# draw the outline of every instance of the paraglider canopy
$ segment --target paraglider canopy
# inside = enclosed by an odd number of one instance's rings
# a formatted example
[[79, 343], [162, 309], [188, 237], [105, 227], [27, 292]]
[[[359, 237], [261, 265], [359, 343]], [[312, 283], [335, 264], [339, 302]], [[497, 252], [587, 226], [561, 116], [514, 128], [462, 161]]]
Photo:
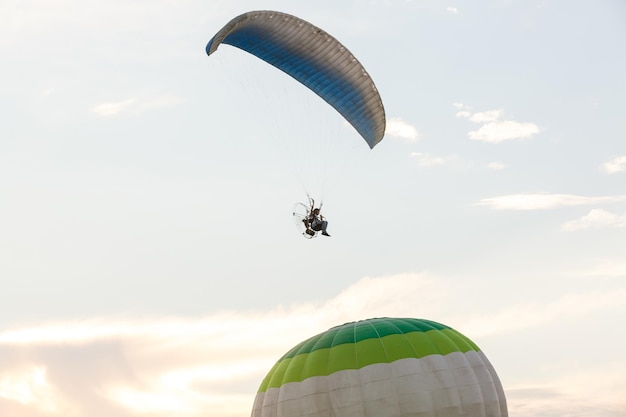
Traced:
[[386, 417], [508, 417], [505, 396], [497, 374], [481, 350], [471, 340], [448, 326], [428, 320], [405, 318], [378, 318], [350, 323], [334, 327], [299, 344], [285, 354], [274, 366], [262, 382], [254, 402], [252, 417], [270, 416], [275, 417], [361, 417], [365, 416]]
[[304, 20], [288, 14], [274, 11], [252, 11], [236, 17], [226, 24], [207, 44], [206, 51], [209, 56], [216, 51], [220, 44], [228, 44], [244, 50], [278, 68], [309, 88], [336, 109], [359, 133], [371, 148], [383, 139], [385, 128], [385, 114], [381, 98], [368, 73], [351, 52], [336, 39], [321, 29]]

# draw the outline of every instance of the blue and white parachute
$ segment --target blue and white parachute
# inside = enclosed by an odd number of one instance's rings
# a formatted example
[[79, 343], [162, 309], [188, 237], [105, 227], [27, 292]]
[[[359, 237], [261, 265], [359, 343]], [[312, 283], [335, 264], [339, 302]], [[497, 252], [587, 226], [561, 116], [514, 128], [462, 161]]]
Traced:
[[275, 11], [252, 11], [236, 17], [226, 24], [207, 44], [206, 51], [209, 56], [222, 44], [228, 44], [241, 49], [265, 61], [286, 73], [310, 89], [332, 106], [352, 125], [368, 144], [371, 149], [383, 139], [386, 124], [384, 108], [378, 91], [366, 70], [347, 48], [336, 39], [321, 29], [295, 16]]

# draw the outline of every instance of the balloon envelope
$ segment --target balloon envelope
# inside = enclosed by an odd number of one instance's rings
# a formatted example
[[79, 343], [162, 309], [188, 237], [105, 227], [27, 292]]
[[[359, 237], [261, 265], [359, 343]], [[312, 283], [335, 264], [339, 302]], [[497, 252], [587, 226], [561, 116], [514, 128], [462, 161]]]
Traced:
[[496, 372], [481, 350], [469, 339], [450, 327], [432, 321], [408, 318], [375, 318], [346, 324], [332, 328], [299, 344], [284, 355], [275, 365], [262, 382], [254, 402], [252, 417], [489, 417], [508, 417], [504, 392]]

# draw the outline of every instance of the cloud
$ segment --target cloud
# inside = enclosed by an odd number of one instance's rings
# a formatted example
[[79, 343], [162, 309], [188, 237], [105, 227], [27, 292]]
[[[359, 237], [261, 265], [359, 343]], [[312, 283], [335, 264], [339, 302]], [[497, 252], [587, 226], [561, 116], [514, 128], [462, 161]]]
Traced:
[[[476, 304], [474, 297], [466, 297], [475, 284], [470, 277], [451, 279], [426, 273], [407, 273], [378, 277], [364, 277], [329, 300], [279, 307], [266, 311], [221, 312], [201, 317], [102, 317], [84, 320], [52, 322], [0, 331], [0, 415], [10, 408], [12, 417], [77, 416], [104, 416], [130, 417], [148, 414], [155, 417], [175, 415], [185, 417], [240, 416], [249, 414], [257, 387], [266, 373], [284, 352], [302, 340], [340, 323], [372, 317], [389, 316], [419, 317], [436, 320], [460, 329], [472, 339], [501, 335], [515, 335], [516, 331], [563, 321], [566, 317], [582, 317], [598, 311], [608, 311], [613, 318], [625, 309], [626, 288], [564, 295], [544, 303], [534, 302], [506, 305], [500, 309]], [[621, 398], [619, 389], [613, 389], [599, 405]]]
[[[615, 400], [615, 398], [626, 398], [626, 373], [622, 370], [626, 369], [626, 363], [618, 362], [609, 365], [599, 366], [583, 371], [574, 368], [565, 375], [555, 375], [540, 385], [534, 384], [530, 381], [507, 387], [506, 392], [509, 410], [516, 410], [518, 415], [540, 417], [566, 416], [571, 417], [624, 417], [625, 405], [623, 400]], [[594, 381], [591, 385], [588, 381]]]
[[527, 194], [522, 193], [481, 199], [475, 206], [482, 206], [497, 210], [543, 210], [554, 209], [571, 206], [591, 205], [593, 204], [622, 202], [626, 201], [626, 195], [616, 196], [611, 196], [591, 197], [566, 194], [551, 194], [547, 193]]
[[595, 278], [599, 277], [604, 278], [626, 277], [626, 259], [615, 260], [611, 259], [604, 259], [599, 261], [593, 266], [577, 272], [583, 276]]
[[626, 155], [620, 156], [612, 159], [612, 160], [605, 162], [602, 166], [603, 171], [608, 174], [613, 174], [622, 172], [626, 172]]
[[491, 170], [497, 171], [506, 169], [507, 167], [505, 164], [497, 162], [492, 162], [488, 164], [487, 167]]
[[134, 98], [130, 98], [122, 101], [101, 103], [92, 108], [92, 112], [102, 117], [114, 116], [123, 113], [140, 114], [155, 109], [175, 106], [182, 103], [182, 99], [177, 97], [165, 96], [145, 100], [141, 100]]
[[562, 226], [562, 230], [567, 231], [576, 231], [585, 229], [607, 227], [626, 228], [626, 213], [621, 215], [612, 213], [602, 209], [592, 209], [588, 214], [577, 220], [567, 222]]
[[35, 409], [38, 412], [50, 414], [57, 414], [63, 412], [71, 412], [71, 407], [68, 407], [55, 391], [48, 381], [46, 367], [38, 366], [23, 366], [11, 371], [0, 374], [0, 398], [7, 399], [11, 399], [24, 406]]
[[406, 142], [416, 142], [419, 138], [419, 134], [416, 128], [412, 125], [406, 122], [398, 117], [392, 117], [387, 120], [386, 130], [386, 134], [393, 137], [398, 138]]
[[459, 14], [459, 11], [457, 7], [447, 7], [446, 10], [450, 13], [455, 14]]
[[[248, 415], [259, 383], [276, 360], [288, 349], [304, 339], [340, 323], [371, 317], [389, 315], [416, 316], [415, 304], [407, 294], [423, 294], [421, 311], [428, 315], [429, 303], [438, 308], [436, 300], [443, 292], [426, 274], [400, 274], [382, 278], [364, 278], [330, 300], [278, 308], [268, 311], [226, 312], [198, 318], [164, 317], [137, 318], [109, 317], [57, 322], [0, 331], [0, 385], [0, 400], [22, 404], [25, 412], [11, 417], [76, 416], [82, 415], [127, 417], [138, 415], [199, 417]], [[390, 293], [407, 295], [399, 297], [389, 297]], [[0, 416], [6, 410], [0, 401]]]
[[458, 157], [454, 155], [443, 157], [434, 156], [427, 153], [417, 152], [413, 152], [409, 155], [414, 159], [417, 160], [418, 166], [425, 168], [436, 166], [443, 165], [450, 162], [458, 160]]
[[454, 103], [453, 106], [459, 110], [456, 114], [457, 117], [465, 118], [474, 123], [482, 123], [483, 125], [477, 130], [470, 131], [468, 135], [470, 139], [492, 143], [500, 143], [506, 141], [520, 139], [527, 139], [540, 132], [539, 128], [536, 124], [528, 122], [521, 122], [510, 120], [500, 120], [504, 112], [500, 109], [473, 113], [469, 111], [469, 107], [461, 103]]
[[522, 123], [514, 121], [495, 121], [484, 124], [482, 127], [475, 131], [470, 131], [468, 135], [470, 139], [492, 143], [498, 143], [509, 140], [518, 139], [525, 139], [539, 133], [539, 129], [534, 123]]
[[503, 110], [491, 110], [484, 112], [479, 112], [469, 115], [469, 120], [475, 123], [485, 123], [494, 122], [501, 117]]
[[476, 338], [489, 336], [510, 334], [525, 329], [541, 326], [560, 321], [568, 317], [581, 317], [598, 311], [625, 310], [623, 301], [626, 297], [626, 287], [617, 290], [567, 294], [555, 300], [543, 304], [535, 302], [522, 303], [507, 307], [495, 314], [479, 315], [468, 317], [463, 325], [464, 332]]
[[136, 102], [136, 99], [132, 98], [123, 101], [115, 102], [109, 102], [100, 104], [95, 106], [92, 110], [95, 113], [101, 116], [110, 116], [115, 115], [124, 111], [128, 109], [132, 105]]

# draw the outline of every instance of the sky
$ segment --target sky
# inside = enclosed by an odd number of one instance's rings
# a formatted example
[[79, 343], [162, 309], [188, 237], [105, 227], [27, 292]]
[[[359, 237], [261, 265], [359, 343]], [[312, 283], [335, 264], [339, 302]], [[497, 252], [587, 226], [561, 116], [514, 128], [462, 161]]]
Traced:
[[[501, 378], [511, 417], [626, 417], [626, 120], [623, 115], [626, 96], [626, 2], [619, 0], [459, 0], [229, 1], [0, 0], [0, 320], [0, 416], [5, 417], [181, 417], [247, 417], [260, 382], [279, 357], [300, 341], [345, 322], [383, 316], [423, 318], [443, 323], [468, 336], [484, 351]], [[230, 19], [249, 10], [277, 10], [299, 16], [329, 32], [350, 49], [368, 71], [383, 98], [388, 122], [385, 139], [372, 150], [329, 108], [272, 67], [226, 45], [207, 58], [204, 45]], [[322, 181], [313, 197], [322, 202], [332, 237], [302, 238], [292, 222], [292, 205], [305, 201], [308, 181]], [[310, 143], [324, 141], [333, 151], [311, 150]]]

